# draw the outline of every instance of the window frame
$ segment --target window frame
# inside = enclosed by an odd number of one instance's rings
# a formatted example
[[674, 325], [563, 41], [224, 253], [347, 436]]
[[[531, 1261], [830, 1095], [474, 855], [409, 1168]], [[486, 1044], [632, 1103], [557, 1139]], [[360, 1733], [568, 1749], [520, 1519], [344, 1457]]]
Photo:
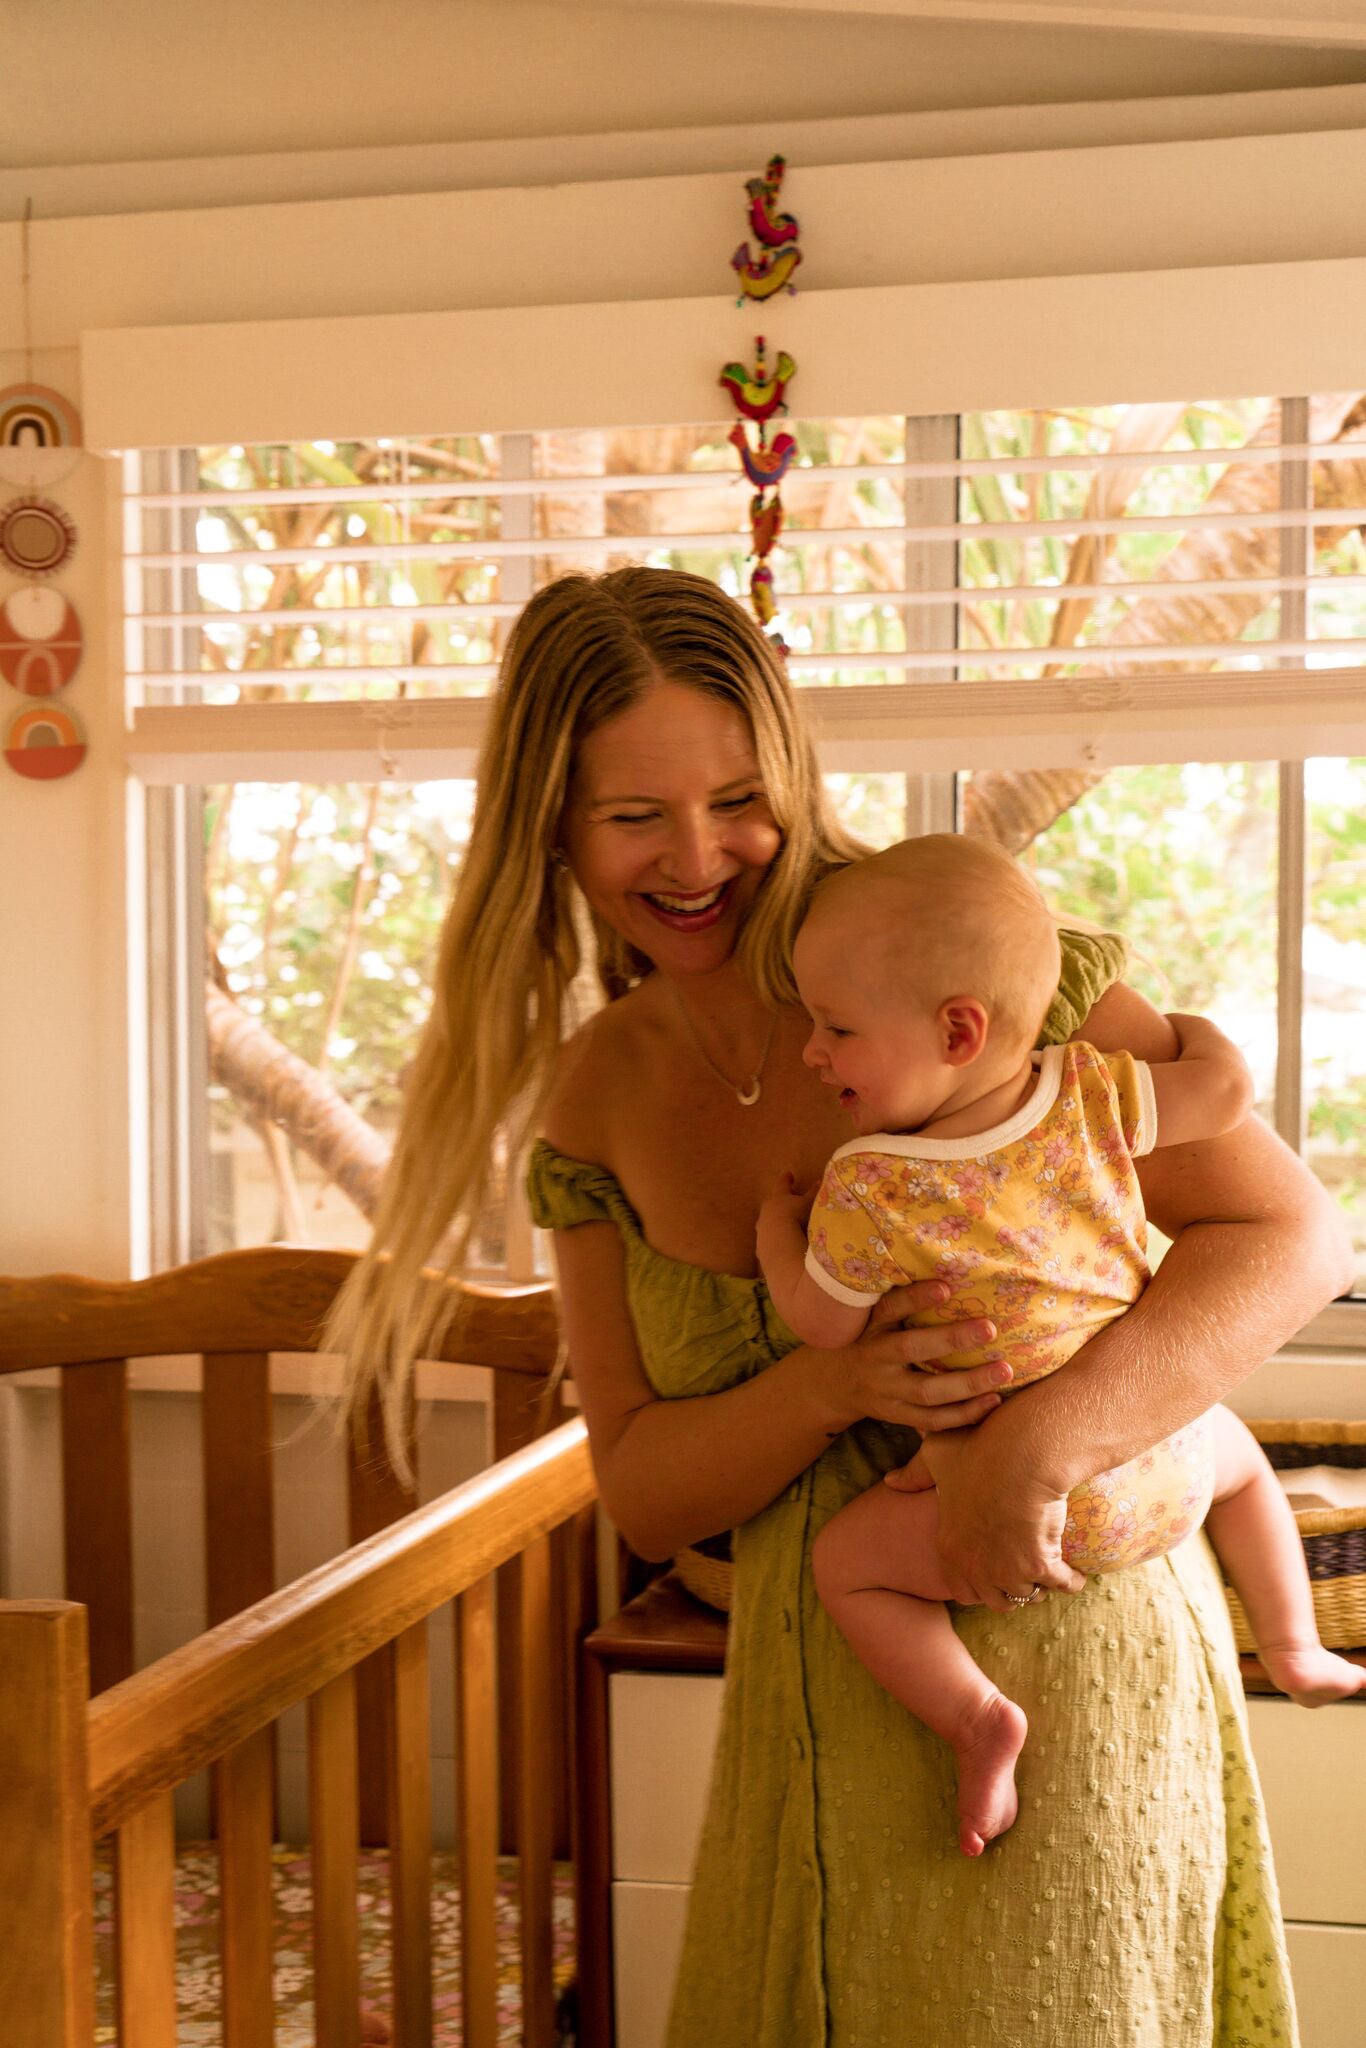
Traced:
[[[1304, 655], [1285, 655], [1278, 669], [1191, 677], [1154, 671], [1142, 678], [1147, 720], [1136, 718], [1128, 685], [1011, 682], [1010, 722], [1003, 726], [998, 688], [953, 680], [960, 661], [957, 598], [946, 593], [944, 603], [904, 607], [907, 652], [944, 652], [944, 668], [925, 668], [914, 683], [802, 688], [824, 770], [904, 776], [907, 832], [958, 829], [957, 776], [967, 766], [1122, 766], [1137, 761], [1275, 759], [1278, 763], [1277, 1009], [1278, 1047], [1274, 1123], [1283, 1139], [1304, 1155], [1302, 946], [1305, 916], [1304, 758], [1358, 750], [1366, 666], [1309, 672]], [[207, 1066], [193, 998], [205, 966], [201, 921], [187, 914], [194, 889], [202, 887], [201, 785], [221, 781], [429, 780], [474, 776], [487, 699], [463, 698], [227, 706], [141, 701], [133, 636], [148, 590], [131, 558], [125, 568], [131, 718], [126, 767], [146, 788], [148, 1050], [150, 1063], [147, 1195], [152, 1269], [201, 1255], [207, 1244]], [[1366, 1298], [1338, 1301], [1297, 1334], [1292, 1347], [1366, 1354]], [[958, 539], [906, 542], [906, 590], [955, 592], [960, 581]], [[184, 545], [186, 512], [131, 503], [124, 510], [128, 556]], [[959, 417], [944, 414], [906, 418], [905, 464], [954, 461], [960, 453]], [[905, 526], [947, 526], [957, 521], [957, 478], [907, 476]], [[163, 450], [125, 455], [125, 489], [175, 491], [193, 451]], [[530, 1218], [509, 1176], [507, 1280], [536, 1278], [538, 1265]], [[532, 434], [501, 434], [501, 477], [522, 485], [534, 475]], [[1281, 461], [1281, 510], [1311, 508], [1311, 463], [1290, 457]], [[141, 570], [161, 579], [158, 611], [193, 610], [193, 569]], [[1292, 578], [1307, 572], [1309, 522], [1281, 523], [1280, 574]], [[501, 498], [504, 538], [531, 539], [535, 500], [523, 490]], [[500, 595], [523, 601], [533, 593], [534, 560], [530, 554], [508, 557], [500, 571]], [[1294, 641], [1306, 634], [1305, 592], [1281, 589], [1280, 637]], [[1308, 437], [1308, 402], [1282, 398], [1281, 439], [1293, 447]], [[184, 666], [197, 627], [160, 627], [166, 665]]]

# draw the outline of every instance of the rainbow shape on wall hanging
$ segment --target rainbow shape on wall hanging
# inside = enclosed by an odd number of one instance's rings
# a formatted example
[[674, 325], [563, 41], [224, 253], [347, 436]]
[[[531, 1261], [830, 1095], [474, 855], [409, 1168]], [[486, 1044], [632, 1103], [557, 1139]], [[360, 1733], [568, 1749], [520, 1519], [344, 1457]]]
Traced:
[[11, 722], [5, 735], [3, 750], [5, 759], [14, 772], [28, 779], [47, 781], [69, 776], [80, 766], [86, 755], [87, 745], [83, 728], [73, 714], [65, 707], [42, 705], [22, 709]]
[[83, 434], [79, 412], [60, 392], [30, 381], [0, 388], [0, 481], [32, 489], [48, 487], [75, 469], [83, 454]]
[[24, 694], [37, 697], [52, 695], [64, 688], [72, 679], [81, 660], [84, 635], [75, 609], [64, 595], [51, 586], [27, 585], [11, 593], [0, 608], [0, 677]]

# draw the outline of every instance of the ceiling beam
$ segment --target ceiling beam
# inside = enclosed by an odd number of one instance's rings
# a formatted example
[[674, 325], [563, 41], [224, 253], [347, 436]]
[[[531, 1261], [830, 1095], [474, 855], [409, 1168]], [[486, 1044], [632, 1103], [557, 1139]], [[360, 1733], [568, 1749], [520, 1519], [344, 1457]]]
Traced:
[[[1064, 27], [1341, 49], [1366, 48], [1366, 0], [1307, 0], [1304, 8], [1287, 7], [1284, 0], [1110, 0], [977, 0], [691, 0], [691, 4], [840, 16], [889, 17], [970, 25], [1007, 25], [1019, 28]], [[627, 0], [637, 6], [677, 5], [677, 0]]]

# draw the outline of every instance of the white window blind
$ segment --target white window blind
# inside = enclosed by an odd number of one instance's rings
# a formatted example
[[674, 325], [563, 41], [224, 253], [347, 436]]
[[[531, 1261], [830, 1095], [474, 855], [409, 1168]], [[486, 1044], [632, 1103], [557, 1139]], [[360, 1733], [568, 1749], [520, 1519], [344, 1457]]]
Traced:
[[[773, 562], [792, 674], [813, 713], [827, 767], [929, 770], [1229, 758], [1294, 759], [1366, 748], [1366, 421], [1350, 397], [970, 415], [958, 422], [885, 419], [788, 423], [799, 449], [782, 487], [788, 521]], [[509, 620], [550, 576], [641, 560], [691, 568], [745, 594], [749, 489], [724, 425], [683, 429], [162, 452], [126, 458], [126, 588], [132, 767], [153, 783], [281, 774], [306, 754], [319, 774], [468, 775]]]

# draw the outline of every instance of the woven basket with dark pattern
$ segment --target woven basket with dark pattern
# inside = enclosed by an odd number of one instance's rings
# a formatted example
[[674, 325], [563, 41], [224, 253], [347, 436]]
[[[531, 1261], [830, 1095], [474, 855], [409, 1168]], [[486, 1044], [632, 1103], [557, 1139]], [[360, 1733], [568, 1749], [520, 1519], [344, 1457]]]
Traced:
[[[1366, 1506], [1295, 1510], [1312, 1587], [1316, 1621], [1323, 1644], [1334, 1649], [1366, 1648]], [[1285, 1471], [1323, 1465], [1354, 1469], [1366, 1468], [1366, 1422], [1313, 1420], [1251, 1420], [1248, 1425], [1275, 1469]], [[1250, 1652], [1255, 1646], [1242, 1605], [1231, 1588], [1226, 1589], [1239, 1651]]]

